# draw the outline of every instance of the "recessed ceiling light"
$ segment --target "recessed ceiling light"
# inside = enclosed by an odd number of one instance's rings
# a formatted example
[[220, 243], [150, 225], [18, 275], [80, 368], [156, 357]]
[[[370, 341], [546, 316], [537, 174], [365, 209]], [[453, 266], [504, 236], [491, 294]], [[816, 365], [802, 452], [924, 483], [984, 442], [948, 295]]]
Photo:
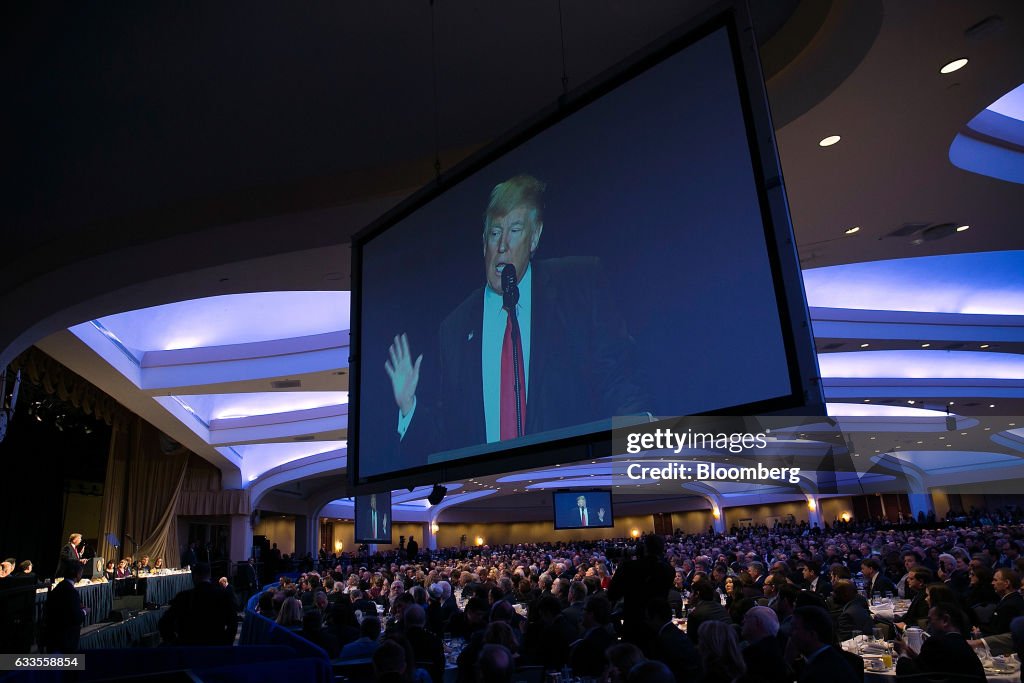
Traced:
[[971, 226], [964, 224], [966, 225], [961, 225], [955, 228], [956, 232], [963, 232], [969, 229], [970, 227]]
[[983, 344], [979, 346], [981, 347], [979, 348], [984, 349], [989, 348], [990, 345], [988, 344]]
[[868, 403], [872, 400], [870, 399], [864, 399], [863, 402]]
[[991, 408], [995, 408], [995, 404], [990, 404], [989, 406], [990, 410]]
[[915, 400], [908, 400], [908, 404], [912, 405], [915, 404]]
[[954, 72], [964, 67], [968, 63], [968, 59], [962, 58], [949, 62], [940, 69], [940, 73], [947, 74]]
[[944, 440], [945, 438], [945, 436], [941, 436], [940, 435], [939, 440]]
[[867, 348], [869, 345], [869, 343], [863, 343], [859, 346], [862, 348]]
[[859, 232], [860, 228], [859, 226], [855, 226], [845, 230], [845, 234], [850, 235], [854, 234], [858, 232]]
[[923, 444], [923, 441], [917, 441], [917, 444]]
[[951, 444], [946, 444], [946, 447], [950, 447], [953, 445]]
[[826, 147], [834, 145], [840, 141], [841, 137], [837, 135], [833, 135], [824, 138], [817, 143], [822, 147]]
[[920, 347], [925, 348], [926, 348], [930, 347], [930, 343], [925, 343]]
[[953, 401], [951, 401], [947, 403], [949, 404], [947, 405], [951, 405], [949, 406], [955, 405]]

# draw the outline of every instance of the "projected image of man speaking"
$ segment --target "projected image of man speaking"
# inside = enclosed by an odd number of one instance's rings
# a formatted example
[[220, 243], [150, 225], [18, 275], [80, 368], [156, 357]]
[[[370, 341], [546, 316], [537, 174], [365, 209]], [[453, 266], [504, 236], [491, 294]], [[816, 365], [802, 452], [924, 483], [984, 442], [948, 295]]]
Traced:
[[[419, 454], [511, 439], [563, 427], [569, 427], [646, 411], [646, 399], [633, 374], [633, 342], [621, 317], [614, 311], [597, 258], [577, 256], [535, 260], [544, 230], [545, 183], [529, 175], [518, 175], [494, 186], [485, 211], [482, 240], [485, 284], [471, 293], [440, 325], [438, 349], [441, 357], [435, 360], [416, 354], [406, 333], [395, 335], [385, 367], [398, 409], [397, 430], [404, 450], [408, 444]], [[440, 384], [437, 405], [427, 406], [417, 404], [417, 391], [424, 366], [434, 361]], [[587, 235], [587, 226], [575, 226], [582, 239]]]

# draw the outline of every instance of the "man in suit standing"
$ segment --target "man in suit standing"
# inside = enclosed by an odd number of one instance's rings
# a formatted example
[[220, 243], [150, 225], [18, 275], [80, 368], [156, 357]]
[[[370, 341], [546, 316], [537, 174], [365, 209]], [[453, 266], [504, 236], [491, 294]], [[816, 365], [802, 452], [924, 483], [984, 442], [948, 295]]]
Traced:
[[798, 683], [863, 683], [837, 649], [832, 646], [833, 632], [831, 617], [823, 608], [812, 606], [802, 606], [795, 609], [792, 621], [791, 642], [803, 659], [803, 666], [797, 679]]
[[69, 537], [68, 542], [61, 551], [60, 562], [56, 576], [60, 577], [64, 576], [70, 566], [76, 564], [84, 566], [87, 561], [82, 555], [80, 548], [83, 536], [79, 533], [72, 533]]
[[586, 498], [583, 494], [577, 497], [576, 502], [577, 509], [574, 516], [579, 518], [578, 523], [580, 527], [585, 527], [589, 526], [590, 513], [587, 506]]
[[410, 535], [406, 548], [407, 560], [410, 562], [415, 562], [418, 556], [418, 544], [412, 535]]
[[388, 521], [388, 513], [377, 509], [377, 497], [375, 493], [370, 495], [369, 507], [365, 515], [365, 520], [361, 519], [359, 525], [362, 531], [361, 536], [361, 540], [375, 540], [388, 538], [388, 533], [387, 529]]
[[640, 646], [645, 636], [645, 608], [652, 599], [668, 600], [668, 591], [673, 587], [674, 572], [671, 566], [664, 558], [664, 540], [656, 534], [650, 534], [643, 538], [644, 556], [623, 562], [614, 573], [607, 596], [613, 604], [621, 598], [623, 602], [623, 638]]
[[82, 578], [84, 567], [82, 563], [76, 562], [67, 565], [63, 576], [64, 580], [58, 583], [48, 595], [45, 607], [43, 645], [46, 652], [52, 654], [73, 654], [78, 652], [80, 632], [88, 609], [83, 607], [75, 584]]
[[178, 645], [231, 645], [236, 634], [238, 617], [233, 598], [224, 588], [212, 582], [211, 567], [202, 562], [192, 567], [192, 576], [195, 587], [181, 592], [171, 600], [169, 608], [159, 622], [160, 633], [166, 643]]
[[411, 446], [417, 455], [469, 445], [493, 442], [645, 411], [646, 398], [633, 379], [631, 363], [633, 344], [624, 323], [610, 304], [600, 267], [595, 259], [578, 257], [533, 261], [543, 230], [545, 184], [532, 176], [520, 175], [494, 186], [485, 214], [482, 239], [485, 285], [471, 293], [440, 325], [439, 398], [436, 415], [415, 416], [429, 409], [416, 403], [423, 354], [414, 357], [406, 334], [395, 335], [385, 366], [399, 411], [397, 430], [403, 449]]

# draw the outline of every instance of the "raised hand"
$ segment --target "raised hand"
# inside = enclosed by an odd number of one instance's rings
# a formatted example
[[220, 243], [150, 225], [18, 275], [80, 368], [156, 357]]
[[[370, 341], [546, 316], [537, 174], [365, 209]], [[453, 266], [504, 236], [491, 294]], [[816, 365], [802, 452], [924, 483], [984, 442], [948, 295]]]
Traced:
[[389, 358], [385, 363], [385, 369], [391, 381], [396, 403], [404, 416], [409, 414], [413, 408], [420, 374], [420, 368], [423, 355], [419, 355], [413, 364], [407, 336], [404, 332], [395, 338], [389, 349]]

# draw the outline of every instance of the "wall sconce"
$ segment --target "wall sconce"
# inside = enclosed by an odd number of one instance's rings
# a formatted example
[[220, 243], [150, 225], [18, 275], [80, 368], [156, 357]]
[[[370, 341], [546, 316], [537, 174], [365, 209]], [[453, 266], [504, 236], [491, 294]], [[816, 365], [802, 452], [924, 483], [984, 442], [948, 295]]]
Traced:
[[431, 524], [431, 531], [434, 535], [438, 533], [440, 528], [438, 523], [435, 522]]
[[816, 501], [812, 498], [808, 498], [807, 501], [807, 505], [809, 509], [809, 510], [814, 511], [817, 509], [817, 505]]
[[483, 537], [479, 536], [478, 535], [475, 539], [475, 541], [477, 546], [481, 546], [484, 545], [484, 541]]
[[343, 549], [343, 542], [339, 540], [335, 542], [335, 548], [336, 552], [341, 552]]
[[712, 506], [712, 515], [715, 520], [719, 520], [721, 517], [721, 513], [720, 509], [716, 506]]
[[638, 538], [640, 535], [640, 531], [639, 529], [634, 527], [635, 528], [632, 528], [630, 533], [633, 538]]
[[844, 522], [848, 522], [852, 520], [852, 515], [848, 512], [844, 512], [840, 515], [840, 519]]

